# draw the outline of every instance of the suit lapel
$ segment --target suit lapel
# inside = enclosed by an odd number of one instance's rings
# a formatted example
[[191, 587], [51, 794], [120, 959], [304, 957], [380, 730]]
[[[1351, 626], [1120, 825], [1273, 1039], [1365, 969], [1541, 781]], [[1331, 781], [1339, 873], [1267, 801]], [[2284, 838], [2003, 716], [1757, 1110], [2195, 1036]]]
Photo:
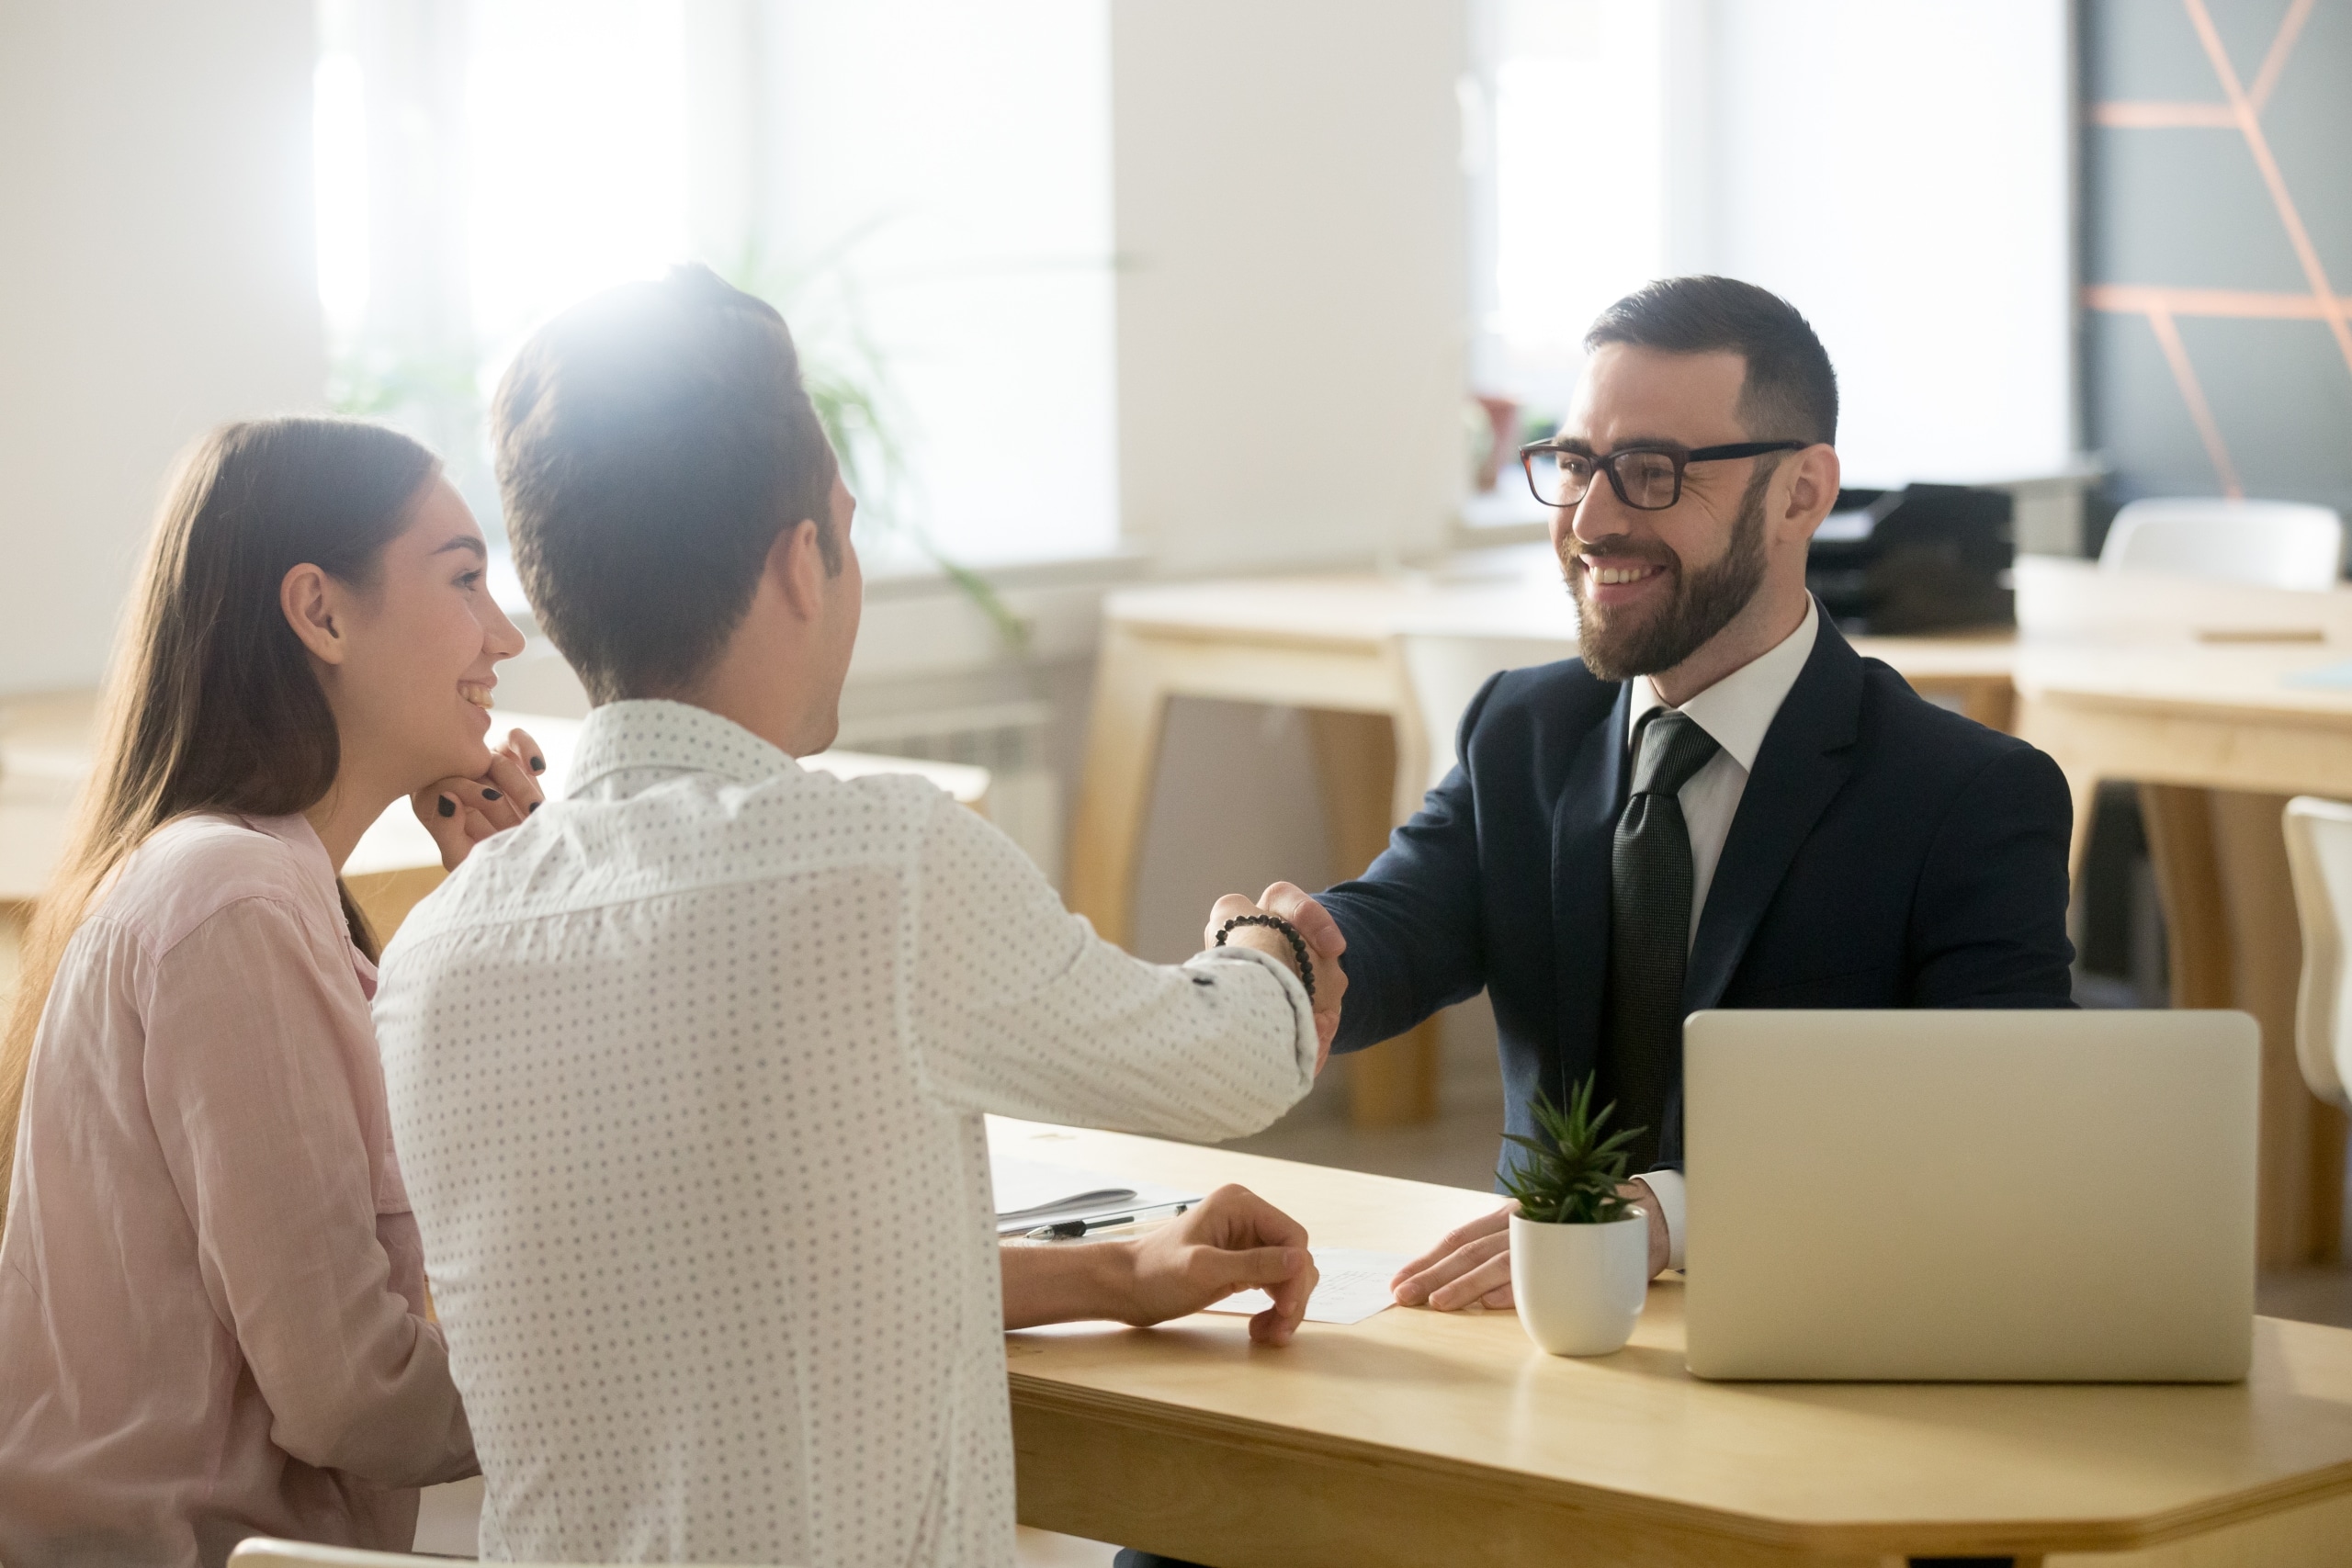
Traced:
[[1805, 839], [1851, 772], [1863, 680], [1862, 661], [1825, 615], [1807, 662], [1765, 736], [1713, 877], [1686, 976], [1685, 1012], [1712, 1008], [1718, 1003], [1765, 912]]
[[1559, 1080], [1540, 1086], [1565, 1103], [1569, 1083], [1593, 1068], [1600, 1034], [1610, 941], [1611, 849], [1624, 785], [1623, 742], [1631, 700], [1629, 684], [1622, 686], [1605, 718], [1583, 735], [1555, 808], [1553, 829], [1553, 877], [1558, 1027], [1555, 1037], [1563, 1052], [1582, 1042], [1589, 1059], [1554, 1063]]

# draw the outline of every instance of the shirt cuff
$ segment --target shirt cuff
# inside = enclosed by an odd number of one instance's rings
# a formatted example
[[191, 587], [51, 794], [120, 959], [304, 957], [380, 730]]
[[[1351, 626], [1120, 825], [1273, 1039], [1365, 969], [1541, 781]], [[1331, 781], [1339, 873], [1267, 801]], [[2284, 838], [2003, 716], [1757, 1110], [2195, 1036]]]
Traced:
[[1311, 1002], [1301, 981], [1287, 963], [1252, 948], [1229, 945], [1204, 950], [1185, 963], [1184, 967], [1213, 966], [1220, 964], [1249, 963], [1261, 966], [1275, 976], [1294, 1013], [1295, 1050], [1308, 1083], [1312, 1085], [1321, 1051]]
[[1636, 1179], [1650, 1189], [1668, 1231], [1669, 1248], [1667, 1268], [1678, 1270], [1685, 1268], [1684, 1238], [1686, 1190], [1683, 1173], [1669, 1167], [1641, 1174]]

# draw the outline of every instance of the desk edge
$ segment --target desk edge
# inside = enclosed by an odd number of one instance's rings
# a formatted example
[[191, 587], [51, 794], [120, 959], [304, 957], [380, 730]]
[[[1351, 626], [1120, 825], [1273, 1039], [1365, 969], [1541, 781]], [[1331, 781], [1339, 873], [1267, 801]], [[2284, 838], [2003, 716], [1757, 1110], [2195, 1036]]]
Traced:
[[1558, 1504], [1634, 1522], [1770, 1547], [1857, 1553], [2002, 1554], [2115, 1551], [2163, 1545], [2352, 1493], [2352, 1461], [2248, 1489], [2211, 1503], [2132, 1518], [2052, 1521], [2015, 1520], [1839, 1524], [1792, 1521], [1662, 1499], [1332, 1435], [1306, 1436], [1283, 1426], [1126, 1395], [1010, 1369], [1011, 1399], [1054, 1414], [1180, 1433], [1196, 1439], [1280, 1450], [1303, 1461], [1420, 1471], [1461, 1490], [1526, 1503], [1532, 1500], [1527, 1483], [1556, 1492]]

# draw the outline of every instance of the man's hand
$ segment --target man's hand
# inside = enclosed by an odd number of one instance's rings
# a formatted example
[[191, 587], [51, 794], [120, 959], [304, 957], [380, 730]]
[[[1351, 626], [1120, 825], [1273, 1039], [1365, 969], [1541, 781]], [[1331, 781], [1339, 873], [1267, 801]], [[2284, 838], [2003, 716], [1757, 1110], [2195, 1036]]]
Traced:
[[[1347, 944], [1336, 921], [1317, 901], [1293, 884], [1278, 882], [1269, 886], [1255, 905], [1240, 895], [1227, 895], [1217, 900], [1204, 931], [1204, 948], [1216, 946], [1217, 931], [1228, 919], [1243, 915], [1272, 914], [1288, 920], [1306, 943], [1315, 980], [1314, 1020], [1320, 1049], [1316, 1070], [1321, 1071], [1338, 1028], [1348, 977], [1339, 963]], [[1261, 926], [1237, 927], [1226, 938], [1229, 945], [1247, 946], [1267, 953], [1295, 968], [1295, 953], [1280, 931]]]
[[[1391, 1281], [1395, 1300], [1407, 1306], [1426, 1305], [1447, 1312], [1475, 1305], [1500, 1310], [1513, 1307], [1508, 1222], [1518, 1207], [1515, 1201], [1450, 1232], [1435, 1247], [1407, 1264]], [[1648, 1220], [1648, 1272], [1653, 1279], [1666, 1268], [1671, 1252], [1662, 1211], [1648, 1185], [1637, 1179], [1619, 1185], [1619, 1193], [1640, 1207]]]
[[412, 809], [435, 840], [446, 870], [454, 871], [478, 841], [518, 824], [544, 801], [539, 779], [546, 767], [540, 746], [520, 728], [511, 730], [506, 742], [492, 753], [489, 768], [480, 777], [443, 779], [411, 796]]
[[1319, 1276], [1309, 1251], [1306, 1227], [1243, 1187], [1227, 1184], [1179, 1219], [1136, 1239], [1131, 1309], [1119, 1314], [1124, 1321], [1141, 1325], [1198, 1311], [1238, 1292], [1254, 1288], [1265, 1290], [1274, 1304], [1250, 1319], [1251, 1339], [1270, 1345], [1286, 1344], [1296, 1331]]
[[1400, 1304], [1452, 1311], [1476, 1305], [1501, 1309], [1512, 1307], [1508, 1224], [1519, 1205], [1515, 1201], [1450, 1231], [1434, 1247], [1405, 1265], [1391, 1281], [1392, 1293]]
[[1241, 1187], [1226, 1185], [1183, 1216], [1131, 1240], [1007, 1246], [1001, 1249], [1005, 1325], [1010, 1329], [1068, 1321], [1111, 1319], [1142, 1326], [1196, 1312], [1241, 1290], [1264, 1289], [1275, 1304], [1250, 1319], [1250, 1336], [1259, 1344], [1284, 1345], [1295, 1333], [1317, 1279], [1303, 1225]]
[[1638, 1178], [1621, 1185], [1620, 1193], [1644, 1209], [1648, 1221], [1648, 1274], [1653, 1280], [1667, 1268], [1670, 1256], [1670, 1242], [1664, 1216], [1663, 1206], [1657, 1201], [1654, 1191], [1645, 1181]]

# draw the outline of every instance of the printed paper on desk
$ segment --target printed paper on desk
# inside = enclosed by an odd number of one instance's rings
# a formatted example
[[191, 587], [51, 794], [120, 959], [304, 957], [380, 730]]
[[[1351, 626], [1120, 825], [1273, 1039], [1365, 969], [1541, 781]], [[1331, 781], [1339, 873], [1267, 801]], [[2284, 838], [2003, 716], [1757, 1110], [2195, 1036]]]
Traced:
[[[1389, 1282], [1409, 1259], [1407, 1255], [1335, 1247], [1310, 1248], [1320, 1275], [1305, 1314], [1306, 1321], [1343, 1325], [1361, 1322], [1395, 1304]], [[1274, 1304], [1265, 1292], [1252, 1289], [1229, 1297], [1204, 1310], [1253, 1315]]]
[[1102, 1220], [1137, 1210], [1168, 1211], [1179, 1205], [1195, 1205], [1203, 1201], [1198, 1191], [1124, 1179], [1095, 1171], [1050, 1166], [997, 1154], [990, 1160], [999, 1235], [1017, 1235], [1037, 1226], [1065, 1220]]

